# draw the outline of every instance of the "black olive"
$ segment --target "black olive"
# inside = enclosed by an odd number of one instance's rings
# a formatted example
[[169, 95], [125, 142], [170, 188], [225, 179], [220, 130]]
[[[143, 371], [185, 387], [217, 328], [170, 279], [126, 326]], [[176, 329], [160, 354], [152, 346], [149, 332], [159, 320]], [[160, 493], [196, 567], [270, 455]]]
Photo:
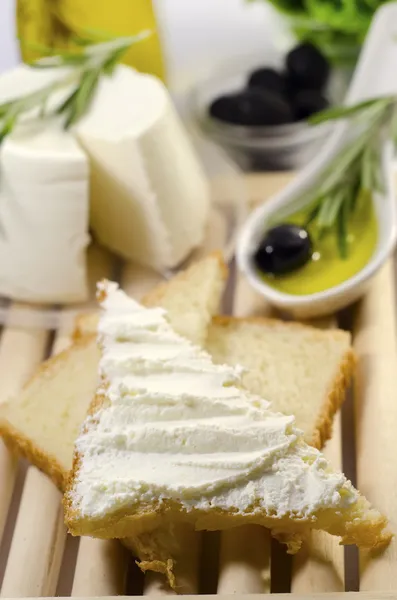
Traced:
[[261, 68], [252, 72], [248, 80], [248, 88], [256, 88], [263, 89], [275, 92], [279, 94], [284, 94], [286, 91], [286, 81], [284, 75], [271, 68]]
[[302, 89], [310, 89], [323, 90], [328, 80], [330, 72], [330, 65], [326, 57], [312, 44], [308, 43], [304, 43], [299, 45], [288, 53], [286, 60], [288, 75], [288, 80], [291, 88], [295, 91]]
[[294, 120], [291, 108], [281, 95], [269, 91], [252, 88], [236, 94], [220, 97], [211, 104], [209, 111], [212, 117], [233, 124], [245, 126], [260, 126], [279, 125], [292, 122]]
[[296, 120], [302, 120], [307, 119], [314, 114], [328, 107], [328, 101], [319, 90], [301, 90], [293, 97], [293, 107]]
[[254, 255], [254, 261], [259, 270], [267, 274], [281, 275], [289, 273], [303, 266], [310, 260], [312, 253], [312, 243], [309, 234], [306, 229], [292, 224], [282, 224], [269, 229], [265, 234], [257, 250]]

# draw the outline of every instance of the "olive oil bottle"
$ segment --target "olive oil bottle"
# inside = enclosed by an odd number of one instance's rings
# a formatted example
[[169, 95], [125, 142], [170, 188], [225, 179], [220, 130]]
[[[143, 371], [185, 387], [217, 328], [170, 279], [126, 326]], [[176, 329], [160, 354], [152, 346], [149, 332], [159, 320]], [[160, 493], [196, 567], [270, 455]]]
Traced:
[[[90, 38], [90, 34], [102, 34], [115, 37], [133, 35], [146, 30], [151, 30], [151, 36], [132, 46], [123, 58], [123, 62], [141, 71], [151, 73], [164, 79], [164, 64], [152, 0], [17, 0], [17, 28], [23, 62], [30, 62], [48, 53], [44, 48], [57, 49], [73, 48], [77, 37]], [[92, 41], [99, 41], [95, 37]]]

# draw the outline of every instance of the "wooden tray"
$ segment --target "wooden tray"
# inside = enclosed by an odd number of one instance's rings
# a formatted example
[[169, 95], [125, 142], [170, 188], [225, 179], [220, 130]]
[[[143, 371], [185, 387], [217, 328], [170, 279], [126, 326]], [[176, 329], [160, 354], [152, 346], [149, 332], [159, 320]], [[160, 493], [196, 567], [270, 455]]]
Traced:
[[[132, 559], [118, 542], [68, 537], [64, 527], [59, 493], [48, 479], [35, 468], [15, 459], [0, 442], [0, 588], [2, 597], [79, 596], [154, 595], [171, 593], [154, 574], [142, 575]], [[345, 590], [358, 591], [361, 598], [397, 598], [397, 546], [394, 540], [382, 556], [374, 557], [338, 546], [336, 540], [324, 534], [316, 534], [308, 547], [294, 558], [288, 557], [280, 546], [271, 540], [266, 530], [255, 525], [221, 533], [197, 533], [189, 540], [185, 574], [186, 592], [193, 594], [239, 594], [291, 592], [303, 598], [312, 593], [317, 598], [324, 592], [333, 592], [328, 598], [341, 600]], [[352, 329], [358, 360], [358, 368], [355, 386], [336, 421], [334, 435], [325, 451], [336, 466], [340, 466], [376, 506], [388, 516], [395, 532], [397, 523], [397, 460], [394, 456], [397, 433], [397, 374], [396, 313], [393, 260], [379, 274], [362, 302], [343, 314], [322, 322], [322, 326], [340, 325]], [[0, 340], [0, 401], [16, 393], [45, 357], [69, 344], [70, 331], [49, 331], [3, 327]], [[230, 280], [224, 301], [224, 311], [238, 315], [268, 314], [272, 312], [238, 275], [232, 264]], [[159, 275], [125, 264], [119, 277], [125, 289], [138, 298], [158, 281]], [[290, 175], [250, 176], [247, 180], [251, 202], [259, 201], [283, 186]], [[91, 258], [93, 282], [102, 276], [111, 276], [115, 266], [106, 253], [94, 248]]]

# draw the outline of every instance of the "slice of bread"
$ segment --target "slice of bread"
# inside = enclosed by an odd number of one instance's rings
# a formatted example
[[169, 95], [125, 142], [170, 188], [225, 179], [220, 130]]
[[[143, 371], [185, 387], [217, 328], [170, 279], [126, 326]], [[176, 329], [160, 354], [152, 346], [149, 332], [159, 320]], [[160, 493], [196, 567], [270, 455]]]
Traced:
[[[49, 475], [62, 491], [72, 464], [73, 445], [97, 384], [96, 374], [99, 352], [93, 339], [96, 335], [99, 313], [89, 313], [79, 318], [76, 329], [77, 337], [84, 338], [57, 357], [48, 361], [45, 368], [39, 371], [19, 397], [0, 407], [0, 431], [9, 445]], [[257, 342], [269, 338], [269, 320], [262, 319], [255, 322], [255, 334], [252, 330], [251, 322], [216, 316], [209, 328], [207, 349], [213, 353], [217, 362], [234, 364], [237, 360], [253, 371], [252, 375], [244, 375], [244, 382], [250, 391], [258, 391], [257, 378], [262, 378], [261, 396], [269, 395], [274, 403], [278, 402], [277, 385], [272, 386], [271, 375], [286, 377], [292, 383], [293, 377], [289, 375], [291, 344], [296, 325], [280, 322], [271, 330], [272, 342], [278, 346], [280, 336], [285, 342], [286, 359], [280, 364], [281, 355], [268, 352], [264, 378], [262, 372], [264, 368], [260, 353], [267, 347]], [[160, 287], [153, 290], [147, 301], [152, 304], [155, 297], [166, 299], [168, 307], [172, 308], [174, 301], [181, 311], [174, 311], [173, 327], [195, 341], [205, 333], [197, 337], [197, 319], [191, 312], [192, 303], [204, 322], [208, 322], [208, 314], [217, 312], [227, 269], [218, 256], [213, 255]], [[179, 525], [166, 530], [157, 530], [155, 536], [149, 532], [130, 542], [137, 555], [146, 560], [140, 564], [147, 568], [166, 572], [172, 582], [169, 559], [170, 549], [179, 547]], [[307, 398], [309, 412], [314, 416], [321, 414], [328, 397], [336, 394], [340, 381], [337, 375], [351, 351], [341, 343], [339, 361], [334, 374], [314, 371], [313, 379], [299, 376], [300, 397]], [[296, 401], [287, 412], [295, 411], [308, 439], [314, 439], [311, 421], [305, 424], [300, 415], [301, 402]], [[321, 355], [331, 344], [330, 338], [341, 334], [325, 331], [318, 339], [322, 346]], [[304, 327], [308, 334], [301, 337], [308, 343], [313, 329]], [[248, 343], [238, 344], [238, 331]], [[185, 331], [189, 320], [194, 324], [190, 331]], [[348, 335], [344, 333], [343, 338], [347, 344]], [[333, 356], [337, 360], [337, 347]], [[340, 389], [340, 399], [345, 391]], [[189, 313], [192, 319], [184, 318]], [[220, 344], [214, 343], [218, 337]], [[324, 439], [324, 430], [320, 439]]]
[[299, 547], [301, 537], [310, 529], [319, 529], [341, 537], [342, 542], [372, 548], [389, 541], [391, 535], [385, 531], [386, 519], [369, 504], [343, 475], [334, 471], [319, 451], [307, 445], [294, 425], [294, 419], [272, 411], [268, 403], [249, 393], [240, 384], [240, 369], [215, 364], [210, 356], [174, 332], [164, 313], [143, 307], [131, 299], [114, 284], [104, 282], [101, 291], [104, 313], [100, 320], [101, 358], [100, 364], [101, 382], [75, 446], [73, 467], [64, 497], [65, 519], [71, 534], [106, 538], [121, 538], [138, 536], [169, 523], [187, 522], [199, 529], [219, 530], [250, 523], [266, 526], [293, 551]]
[[288, 414], [294, 414], [297, 427], [304, 431], [306, 442], [320, 449], [331, 435], [333, 417], [343, 401], [354, 369], [355, 360], [351, 345], [351, 333], [339, 330], [322, 330], [301, 324], [263, 318], [241, 319], [220, 316], [214, 318], [208, 331], [206, 348], [216, 363], [244, 366], [248, 371], [242, 375], [242, 382], [246, 389], [267, 399], [272, 403], [273, 409]]
[[[213, 253], [206, 258], [194, 264], [185, 271], [180, 272], [170, 280], [157, 286], [145, 296], [143, 301], [146, 307], [160, 306], [166, 309], [176, 331], [198, 345], [203, 345], [207, 334], [207, 328], [212, 316], [218, 312], [220, 302], [228, 272], [220, 253]], [[96, 333], [99, 316], [98, 311], [84, 314], [77, 318], [74, 335], [77, 339], [87, 334]]]
[[97, 369], [100, 355], [96, 340], [96, 335], [88, 335], [75, 342], [73, 346], [46, 361], [28, 383], [18, 397], [0, 405], [0, 433], [8, 447], [31, 462], [49, 476], [60, 489], [64, 489], [72, 459], [74, 441], [78, 435], [98, 383]]
[[[43, 364], [37, 373], [28, 383], [19, 396], [0, 405], [0, 434], [8, 446], [29, 460], [49, 475], [60, 489], [64, 489], [67, 476], [72, 465], [73, 445], [97, 387], [99, 354], [96, 341], [98, 314], [83, 319], [95, 333], [81, 335], [75, 344]], [[168, 312], [174, 328], [194, 342], [205, 339], [211, 317], [218, 311], [227, 273], [227, 268], [220, 255], [216, 253], [196, 263], [169, 281], [156, 288], [143, 299], [143, 303], [152, 306], [157, 302], [161, 305], [175, 307]]]

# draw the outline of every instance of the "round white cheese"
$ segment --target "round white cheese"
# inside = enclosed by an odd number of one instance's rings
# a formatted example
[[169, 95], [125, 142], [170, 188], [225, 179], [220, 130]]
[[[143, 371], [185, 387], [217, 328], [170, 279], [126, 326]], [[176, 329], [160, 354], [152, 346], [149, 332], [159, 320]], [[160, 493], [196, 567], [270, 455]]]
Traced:
[[95, 234], [101, 242], [125, 258], [131, 259], [159, 270], [176, 266], [196, 247], [203, 241], [209, 211], [210, 199], [209, 185], [189, 139], [173, 105], [167, 90], [160, 80], [152, 76], [138, 73], [129, 67], [119, 66], [112, 76], [101, 79], [98, 92], [89, 112], [76, 126], [77, 135], [90, 160], [92, 172], [91, 225]]
[[[89, 162], [71, 133], [65, 132], [58, 118], [48, 118], [41, 120], [27, 120], [17, 126], [0, 147], [0, 294], [17, 300], [50, 303], [59, 303], [83, 301], [87, 296], [86, 269], [86, 248], [88, 244], [89, 192]], [[56, 77], [45, 71], [34, 71], [26, 67], [19, 67], [0, 78], [0, 103], [20, 94], [34, 91]]]

